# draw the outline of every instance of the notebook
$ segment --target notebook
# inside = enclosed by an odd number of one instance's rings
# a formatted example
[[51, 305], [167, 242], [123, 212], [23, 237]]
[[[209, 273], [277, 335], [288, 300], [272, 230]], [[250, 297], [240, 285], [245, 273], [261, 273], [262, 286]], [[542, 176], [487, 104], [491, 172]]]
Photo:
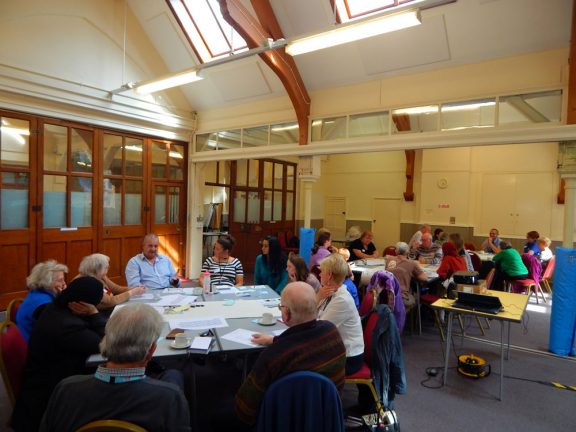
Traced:
[[452, 305], [453, 307], [463, 309], [472, 310], [480, 312], [496, 314], [504, 309], [499, 298], [495, 296], [463, 292], [464, 291], [457, 291], [458, 298]]

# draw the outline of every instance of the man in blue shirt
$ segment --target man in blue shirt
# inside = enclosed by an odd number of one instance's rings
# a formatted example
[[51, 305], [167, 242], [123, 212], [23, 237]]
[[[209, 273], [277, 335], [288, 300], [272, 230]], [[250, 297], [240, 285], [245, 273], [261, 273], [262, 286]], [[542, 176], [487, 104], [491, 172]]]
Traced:
[[158, 254], [158, 250], [159, 240], [157, 235], [153, 234], [147, 234], [143, 240], [141, 253], [131, 258], [126, 265], [125, 273], [128, 286], [142, 285], [150, 289], [159, 289], [171, 286], [179, 286], [180, 282], [172, 263], [168, 257]]

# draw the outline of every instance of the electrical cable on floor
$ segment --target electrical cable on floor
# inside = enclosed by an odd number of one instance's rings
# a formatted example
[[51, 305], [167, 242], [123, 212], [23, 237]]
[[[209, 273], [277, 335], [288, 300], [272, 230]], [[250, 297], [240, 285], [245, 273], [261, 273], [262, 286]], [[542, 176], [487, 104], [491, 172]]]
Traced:
[[525, 378], [504, 375], [504, 378], [512, 379], [521, 381], [530, 382], [547, 386], [559, 389], [567, 390], [576, 392], [576, 386], [565, 385], [557, 382], [549, 381], [536, 380]]

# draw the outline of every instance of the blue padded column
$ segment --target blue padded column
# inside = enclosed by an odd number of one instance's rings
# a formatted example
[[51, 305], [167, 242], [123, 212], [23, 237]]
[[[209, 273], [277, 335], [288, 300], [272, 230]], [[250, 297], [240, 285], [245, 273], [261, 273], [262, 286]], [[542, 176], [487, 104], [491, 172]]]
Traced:
[[559, 355], [576, 355], [576, 301], [573, 300], [576, 298], [576, 249], [558, 247], [556, 250], [556, 266], [554, 270], [554, 276], [552, 300], [552, 310], [550, 324], [549, 351]]
[[315, 231], [317, 231], [313, 228], [300, 228], [300, 248], [299, 253], [304, 259], [308, 266], [311, 254], [311, 250], [314, 243]]

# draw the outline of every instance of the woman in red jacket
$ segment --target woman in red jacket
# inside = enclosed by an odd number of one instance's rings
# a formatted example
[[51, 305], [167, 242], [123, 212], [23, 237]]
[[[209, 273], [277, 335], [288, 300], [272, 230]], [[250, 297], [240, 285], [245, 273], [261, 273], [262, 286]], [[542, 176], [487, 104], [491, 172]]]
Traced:
[[454, 272], [461, 271], [466, 271], [467, 267], [463, 257], [459, 256], [458, 252], [454, 243], [450, 242], [446, 242], [442, 245], [443, 257], [437, 272], [441, 279], [444, 280], [448, 279], [452, 276]]

